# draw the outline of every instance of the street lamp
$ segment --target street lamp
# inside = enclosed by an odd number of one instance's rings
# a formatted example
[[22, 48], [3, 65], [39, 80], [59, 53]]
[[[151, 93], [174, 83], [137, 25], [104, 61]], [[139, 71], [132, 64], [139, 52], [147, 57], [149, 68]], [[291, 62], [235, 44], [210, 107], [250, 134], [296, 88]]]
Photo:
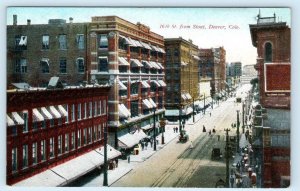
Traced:
[[162, 132], [161, 143], [164, 144], [165, 144], [164, 141], [164, 134], [165, 130], [166, 120], [163, 118], [161, 118], [160, 121], [160, 127], [162, 128]]
[[183, 131], [182, 130], [182, 126], [181, 124], [182, 118], [182, 112], [181, 105], [179, 105], [179, 132]]
[[154, 128], [153, 126], [154, 130], [153, 138], [154, 140], [154, 151], [156, 151], [156, 122], [155, 115], [156, 107], [153, 107], [154, 114], [153, 114]]
[[104, 167], [103, 182], [103, 186], [108, 186], [108, 179], [107, 174], [108, 176], [107, 172], [108, 168], [107, 159], [107, 125], [105, 125], [104, 128]]
[[237, 152], [239, 152], [239, 128], [240, 124], [239, 119], [239, 110], [237, 110]]
[[230, 158], [229, 151], [229, 137], [228, 132], [231, 130], [227, 128], [228, 129], [224, 129], [225, 132], [226, 130], [226, 148], [225, 146], [226, 153], [226, 157], [225, 155], [226, 159], [226, 182], [225, 184], [228, 189], [229, 187], [229, 156]]

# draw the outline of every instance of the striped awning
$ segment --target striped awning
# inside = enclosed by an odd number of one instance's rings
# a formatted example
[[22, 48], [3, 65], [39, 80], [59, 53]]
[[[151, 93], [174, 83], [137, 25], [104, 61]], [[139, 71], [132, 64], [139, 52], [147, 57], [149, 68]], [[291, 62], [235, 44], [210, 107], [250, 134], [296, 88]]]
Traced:
[[54, 118], [61, 118], [61, 115], [54, 106], [50, 106], [49, 108], [51, 113], [53, 114]]
[[62, 105], [58, 105], [58, 109], [62, 116], [64, 117], [68, 116], [68, 113]]
[[127, 118], [131, 116], [131, 114], [124, 104], [119, 104], [118, 109], [119, 107], [119, 113], [120, 117]]
[[148, 81], [141, 81], [143, 89], [144, 88], [150, 88], [150, 85], [146, 82]]
[[127, 87], [119, 80], [118, 79], [119, 89], [120, 90], [127, 90]]
[[7, 115], [6, 114], [7, 120], [7, 126], [14, 126], [15, 124], [15, 122]]
[[188, 98], [186, 99], [192, 99], [191, 95], [188, 93], [187, 93], [184, 95]]
[[118, 57], [119, 65], [125, 66], [129, 66], [130, 65], [124, 57]]
[[187, 100], [188, 99], [185, 94], [186, 93], [182, 93], [181, 96], [183, 99], [183, 100]]
[[12, 116], [17, 125], [23, 125], [24, 123], [24, 121], [22, 117], [16, 112], [12, 112]]
[[48, 110], [44, 107], [41, 108], [42, 113], [44, 116], [45, 117], [48, 119], [53, 119], [53, 117]]
[[130, 41], [127, 37], [120, 35], [119, 36], [119, 37], [125, 40], [125, 44], [129, 45], [130, 46], [134, 46], [136, 45], [132, 43], [131, 40]]
[[143, 102], [144, 105], [149, 109], [153, 108], [153, 105], [146, 99], [144, 99]]
[[39, 109], [35, 108], [31, 111], [33, 111], [33, 119], [35, 122], [38, 121], [44, 121], [44, 117], [42, 115], [38, 110]]
[[156, 108], [157, 107], [156, 103], [152, 100], [152, 98], [147, 99], [149, 100], [149, 101], [152, 105], [152, 106]]
[[150, 64], [151, 63], [145, 60], [142, 60], [142, 63], [146, 64], [143, 66], [146, 68], [151, 68], [154, 67]]
[[161, 87], [161, 86], [160, 82], [159, 84], [157, 80], [151, 80], [152, 83], [153, 81], [154, 85], [155, 83], [157, 87]]
[[164, 68], [161, 63], [157, 62], [156, 63], [161, 69], [165, 69]]
[[158, 80], [158, 81], [161, 85], [162, 87], [166, 87], [166, 83], [162, 80]]
[[131, 64], [136, 67], [143, 67], [143, 63], [142, 65], [139, 60], [135, 59], [131, 59]]
[[145, 49], [152, 50], [152, 49], [148, 44], [141, 41], [140, 42], [143, 46]]
[[158, 63], [151, 61], [150, 60], [150, 64], [154, 67], [152, 68], [160, 69], [159, 65], [156, 64]]

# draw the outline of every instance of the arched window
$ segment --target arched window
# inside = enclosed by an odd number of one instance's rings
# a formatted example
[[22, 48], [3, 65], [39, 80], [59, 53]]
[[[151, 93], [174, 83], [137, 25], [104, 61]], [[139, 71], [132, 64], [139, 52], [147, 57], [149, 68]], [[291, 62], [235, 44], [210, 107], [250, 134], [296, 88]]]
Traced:
[[265, 44], [265, 53], [264, 58], [265, 62], [272, 62], [272, 44], [268, 42], [268, 43]]

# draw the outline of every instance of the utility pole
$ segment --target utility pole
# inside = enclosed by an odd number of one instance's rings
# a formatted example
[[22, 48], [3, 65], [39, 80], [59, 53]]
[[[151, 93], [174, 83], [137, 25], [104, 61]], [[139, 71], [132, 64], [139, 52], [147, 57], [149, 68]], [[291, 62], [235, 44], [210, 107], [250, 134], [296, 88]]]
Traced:
[[206, 107], [205, 102], [205, 93], [204, 95], [204, 115], [205, 113], [206, 108], [205, 105]]
[[108, 168], [107, 159], [107, 123], [104, 128], [104, 167], [103, 182], [103, 186], [108, 186], [108, 179], [107, 174], [108, 176], [107, 172]]
[[237, 110], [237, 152], [239, 152], [239, 128], [240, 124], [239, 119], [239, 110]]
[[195, 121], [195, 115], [194, 112], [195, 114], [194, 103], [194, 96], [193, 98], [193, 124]]
[[244, 128], [245, 130], [244, 117], [244, 110], [245, 104], [243, 101], [242, 108], [242, 113], [243, 111], [242, 116], [242, 127], [243, 133], [242, 131], [243, 135], [245, 133]]
[[228, 132], [231, 130], [228, 128], [223, 130], [226, 131], [226, 148], [225, 146], [226, 153], [226, 157], [225, 155], [226, 159], [226, 187], [229, 188], [229, 156], [230, 158], [229, 151], [229, 137]]
[[179, 131], [181, 134], [182, 128], [181, 122], [182, 118], [181, 120], [182, 115], [181, 117], [182, 114], [181, 105], [179, 107]]
[[156, 151], [156, 125], [155, 116], [155, 112], [156, 108], [154, 106], [154, 113], [153, 117], [154, 123], [154, 128], [153, 126], [154, 130], [153, 138], [154, 140], [154, 148], [153, 146], [154, 149], [152, 150]]

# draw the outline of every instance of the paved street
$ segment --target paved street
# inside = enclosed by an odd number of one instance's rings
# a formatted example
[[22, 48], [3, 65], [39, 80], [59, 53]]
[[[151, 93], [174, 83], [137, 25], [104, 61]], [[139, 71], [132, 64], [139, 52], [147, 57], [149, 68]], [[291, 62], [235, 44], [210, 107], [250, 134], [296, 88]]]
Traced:
[[[185, 127], [191, 139], [186, 143], [178, 143], [178, 139], [175, 139], [163, 148], [157, 152], [150, 158], [142, 163], [138, 163], [134, 166], [133, 170], [110, 186], [117, 187], [121, 186], [128, 187], [215, 187], [215, 183], [221, 178], [225, 181], [225, 159], [223, 158], [219, 160], [211, 161], [211, 152], [213, 147], [220, 147], [224, 157], [225, 137], [225, 133], [224, 128], [231, 128], [231, 123], [236, 122], [236, 111], [238, 108], [241, 112], [241, 105], [236, 105], [234, 102], [234, 98], [230, 98], [226, 101], [222, 102], [218, 105], [214, 103], [214, 107], [213, 111], [207, 110], [206, 115], [199, 120], [196, 116], [197, 123], [190, 125], [192, 117]], [[215, 126], [216, 132], [213, 136], [209, 136], [208, 132], [214, 128]], [[207, 132], [203, 134], [202, 129], [202, 125], [205, 125]], [[228, 133], [233, 135], [236, 133], [235, 128]], [[192, 140], [194, 148], [190, 150], [190, 142]], [[220, 141], [218, 141], [218, 135], [220, 135]], [[213, 114], [210, 116], [210, 111]]]

